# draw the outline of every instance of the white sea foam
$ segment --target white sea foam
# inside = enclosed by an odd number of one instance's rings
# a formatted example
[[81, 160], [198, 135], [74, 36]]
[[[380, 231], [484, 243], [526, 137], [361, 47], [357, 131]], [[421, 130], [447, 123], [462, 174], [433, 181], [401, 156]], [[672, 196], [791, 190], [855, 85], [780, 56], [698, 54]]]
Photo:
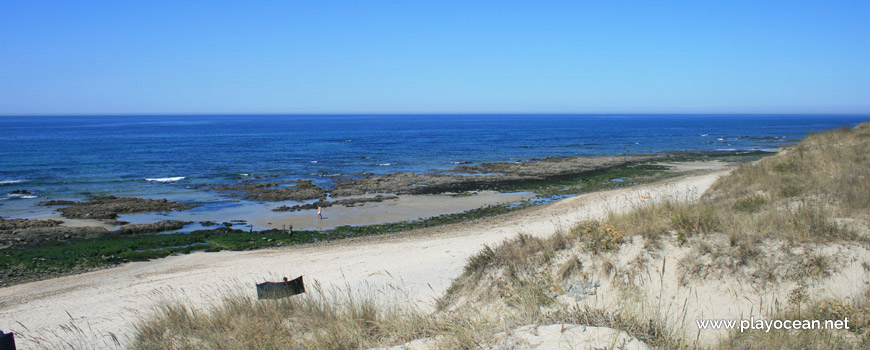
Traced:
[[27, 180], [23, 180], [18, 179], [14, 180], [0, 180], [0, 185], [4, 185], [22, 183], [26, 181]]
[[242, 176], [249, 176], [249, 174], [247, 173], [242, 173], [238, 175]]
[[310, 161], [310, 163], [315, 164], [318, 162], [316, 161]]
[[380, 166], [390, 166], [393, 164], [389, 163], [383, 163], [379, 164], [376, 165]]
[[152, 182], [156, 182], [167, 183], [176, 182], [185, 179], [185, 177], [169, 177], [167, 178], [146, 178], [145, 181]]
[[38, 196], [20, 193], [8, 193], [6, 199], [12, 198], [27, 199], [39, 198], [38, 197]]

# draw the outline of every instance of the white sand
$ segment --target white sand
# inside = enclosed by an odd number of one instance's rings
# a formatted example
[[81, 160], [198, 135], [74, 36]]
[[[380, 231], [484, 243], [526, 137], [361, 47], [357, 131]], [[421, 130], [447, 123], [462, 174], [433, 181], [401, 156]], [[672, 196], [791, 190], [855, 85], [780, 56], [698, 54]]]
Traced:
[[[606, 215], [607, 211], [623, 211], [640, 202], [667, 199], [695, 199], [727, 170], [708, 174], [680, 178], [660, 183], [585, 195], [499, 217], [423, 230], [415, 233], [375, 237], [259, 251], [199, 253], [128, 264], [116, 268], [9, 287], [0, 289], [0, 329], [17, 332], [16, 339], [22, 349], [41, 344], [71, 339], [92, 343], [111, 344], [107, 335], [111, 332], [126, 344], [131, 324], [140, 313], [147, 312], [159, 297], [188, 298], [195, 304], [214, 299], [226, 286], [242, 286], [254, 295], [254, 283], [281, 276], [304, 275], [308, 282], [316, 280], [325, 286], [379, 287], [390, 284], [406, 289], [425, 307], [431, 307], [433, 298], [439, 296], [461, 272], [467, 258], [479, 251], [484, 244], [494, 244], [523, 232], [541, 237], [551, 234], [557, 229], [566, 229], [580, 220]], [[85, 335], [73, 335], [60, 329], [72, 319]]]

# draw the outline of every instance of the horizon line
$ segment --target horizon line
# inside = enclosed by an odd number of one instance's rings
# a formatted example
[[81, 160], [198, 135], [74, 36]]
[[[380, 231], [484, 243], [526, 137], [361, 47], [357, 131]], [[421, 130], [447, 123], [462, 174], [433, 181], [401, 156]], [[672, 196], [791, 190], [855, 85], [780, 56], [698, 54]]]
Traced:
[[818, 112], [800, 113], [778, 112], [771, 113], [755, 112], [737, 112], [733, 113], [721, 112], [610, 112], [603, 113], [587, 112], [461, 112], [324, 112], [302, 113], [297, 112], [285, 113], [257, 113], [253, 112], [233, 113], [210, 113], [206, 112], [186, 113], [175, 113], [168, 112], [164, 113], [63, 113], [59, 114], [47, 113], [0, 114], [0, 118], [9, 117], [72, 117], [91, 116], [95, 117], [152, 116], [339, 116], [343, 115], [348, 116], [434, 116], [477, 115], [481, 116], [492, 115], [538, 116], [549, 115], [555, 116], [560, 115], [611, 116], [654, 116], [658, 115], [705, 116], [824, 116], [828, 115], [847, 116], [870, 116], [870, 112]]

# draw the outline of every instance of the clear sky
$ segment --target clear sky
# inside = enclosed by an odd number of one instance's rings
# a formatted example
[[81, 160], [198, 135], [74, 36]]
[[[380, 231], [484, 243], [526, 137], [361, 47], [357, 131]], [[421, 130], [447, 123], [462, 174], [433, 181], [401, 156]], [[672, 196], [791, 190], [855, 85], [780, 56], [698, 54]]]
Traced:
[[8, 0], [0, 3], [0, 114], [229, 113], [682, 113], [870, 113], [870, 1], [509, 1], [85, 1]]

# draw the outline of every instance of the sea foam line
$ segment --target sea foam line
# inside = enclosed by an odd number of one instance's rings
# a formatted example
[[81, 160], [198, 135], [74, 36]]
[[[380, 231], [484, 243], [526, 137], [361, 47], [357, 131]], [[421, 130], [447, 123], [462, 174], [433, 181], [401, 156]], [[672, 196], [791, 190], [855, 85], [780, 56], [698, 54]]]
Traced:
[[27, 180], [23, 180], [17, 179], [15, 180], [0, 180], [0, 185], [16, 184], [25, 182]]
[[169, 177], [167, 178], [146, 178], [145, 181], [152, 182], [158, 182], [165, 183], [176, 182], [185, 179], [185, 177]]

